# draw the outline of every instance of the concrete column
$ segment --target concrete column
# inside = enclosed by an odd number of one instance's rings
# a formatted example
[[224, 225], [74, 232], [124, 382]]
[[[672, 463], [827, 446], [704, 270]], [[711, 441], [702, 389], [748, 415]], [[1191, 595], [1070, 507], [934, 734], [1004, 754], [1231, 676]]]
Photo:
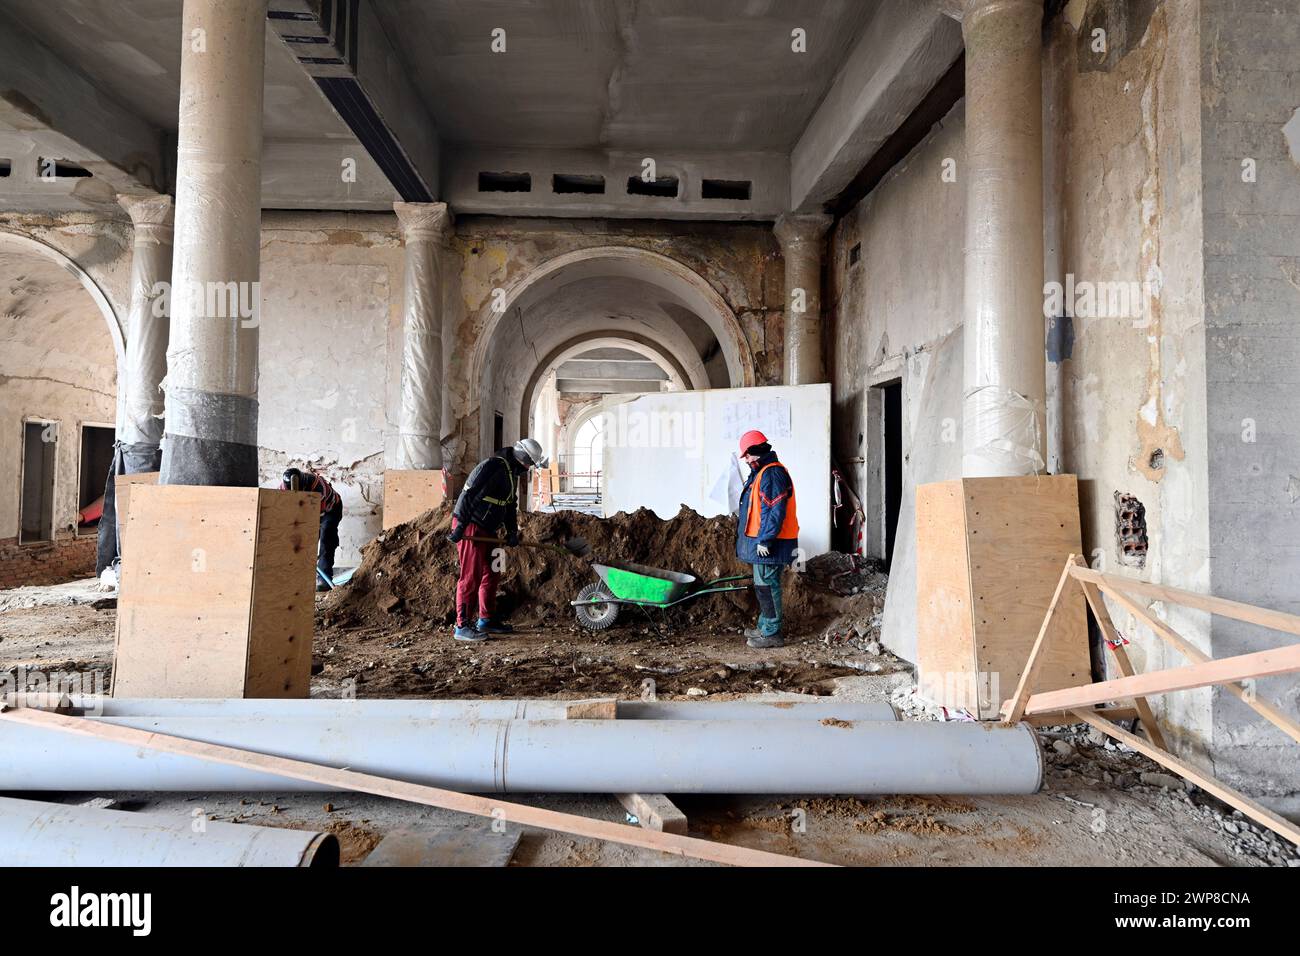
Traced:
[[257, 415], [261, 168], [266, 0], [185, 0], [183, 10], [173, 282], [166, 390], [166, 423], [161, 482], [173, 484], [249, 486], [257, 485]]
[[1042, 472], [1046, 450], [1044, 425], [1046, 376], [1043, 304], [1042, 30], [1043, 0], [967, 0], [962, 24], [966, 50], [966, 206], [964, 344], [963, 475], [968, 477], [1021, 475]]
[[446, 203], [415, 203], [399, 202], [394, 204], [405, 248], [404, 316], [403, 327], [404, 340], [399, 431], [398, 467], [406, 469], [442, 469], [441, 432], [443, 396], [442, 291], [439, 275], [438, 251], [451, 228], [452, 218]]
[[165, 195], [143, 196], [118, 195], [118, 202], [130, 215], [133, 226], [133, 253], [131, 275], [131, 301], [126, 334], [124, 381], [119, 385], [124, 394], [125, 413], [119, 441], [123, 442], [123, 462], [126, 473], [158, 471], [160, 463], [164, 405], [161, 387], [166, 371], [169, 315], [167, 309], [172, 270], [174, 205], [171, 197]]
[[781, 246], [785, 265], [786, 305], [786, 320], [784, 341], [785, 385], [815, 384], [826, 382], [825, 366], [822, 350], [822, 319], [820, 303], [823, 239], [832, 222], [828, 215], [784, 215], [777, 220], [774, 232]]

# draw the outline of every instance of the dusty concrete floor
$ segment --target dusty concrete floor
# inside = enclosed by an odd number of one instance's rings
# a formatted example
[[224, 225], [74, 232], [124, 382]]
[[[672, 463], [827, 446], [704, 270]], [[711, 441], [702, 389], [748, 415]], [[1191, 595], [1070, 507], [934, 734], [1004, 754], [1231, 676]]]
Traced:
[[[1189, 793], [1142, 756], [1104, 745], [1077, 727], [1041, 731], [1047, 770], [1043, 792], [1022, 797], [839, 797], [701, 796], [676, 798], [697, 837], [849, 865], [1283, 865], [1300, 866], [1300, 851], [1259, 830], [1199, 790]], [[639, 696], [641, 680], [653, 673], [660, 697], [680, 697], [690, 685], [710, 690], [709, 697], [729, 698], [745, 693], [791, 691], [866, 700], [905, 694], [913, 681], [902, 662], [819, 639], [764, 653], [745, 648], [738, 637], [698, 641], [685, 634], [663, 636], [633, 632], [603, 637], [543, 631], [465, 649], [438, 635], [395, 648], [382, 636], [323, 634], [317, 649], [327, 667], [313, 680], [313, 695], [336, 696], [343, 681], [356, 680], [358, 696], [479, 696], [489, 687], [492, 696]], [[357, 794], [56, 794], [64, 802], [110, 795], [132, 809], [192, 814], [196, 807], [212, 819], [331, 830], [340, 837], [346, 864], [358, 864], [388, 830], [464, 822], [463, 815]], [[19, 667], [82, 673], [111, 665], [114, 610], [81, 604], [0, 611], [0, 673]], [[527, 829], [513, 858], [514, 865], [680, 865], [659, 853]], [[622, 807], [608, 795], [510, 795], [509, 800], [610, 820], [626, 819]], [[526, 690], [510, 693], [511, 677], [521, 678]]]

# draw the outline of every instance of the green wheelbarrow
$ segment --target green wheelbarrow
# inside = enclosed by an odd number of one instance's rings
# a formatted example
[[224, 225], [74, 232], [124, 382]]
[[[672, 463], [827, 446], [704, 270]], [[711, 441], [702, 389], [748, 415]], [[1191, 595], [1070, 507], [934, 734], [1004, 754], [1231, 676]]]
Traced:
[[665, 570], [633, 563], [611, 562], [591, 565], [602, 580], [586, 585], [571, 603], [574, 608], [579, 624], [590, 630], [605, 630], [615, 623], [623, 606], [630, 605], [647, 610], [656, 608], [662, 611], [707, 594], [750, 589], [751, 585], [730, 583], [749, 579], [749, 575], [735, 575], [704, 582], [689, 574]]

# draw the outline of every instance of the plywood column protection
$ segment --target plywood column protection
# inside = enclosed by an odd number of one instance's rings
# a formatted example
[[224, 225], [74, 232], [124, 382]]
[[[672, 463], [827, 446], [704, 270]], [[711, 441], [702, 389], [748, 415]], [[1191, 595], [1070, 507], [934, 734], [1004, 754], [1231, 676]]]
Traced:
[[257, 417], [261, 170], [266, 0], [185, 0], [183, 10], [173, 279], [166, 393], [166, 425], [160, 477], [164, 484], [247, 486], [257, 485]]
[[122, 386], [125, 396], [125, 413], [121, 436], [125, 472], [130, 474], [159, 471], [164, 406], [161, 385], [166, 372], [169, 316], [167, 310], [172, 270], [174, 206], [171, 197], [165, 195], [139, 196], [119, 195], [118, 201], [131, 217], [134, 235], [131, 275], [131, 300], [125, 348], [125, 379]]
[[832, 222], [831, 216], [823, 215], [786, 215], [777, 220], [774, 233], [781, 246], [785, 265], [786, 315], [784, 342], [785, 385], [821, 384], [827, 381], [822, 350], [822, 321], [820, 297], [824, 237]]
[[394, 204], [405, 248], [404, 316], [403, 327], [404, 340], [399, 429], [398, 467], [402, 469], [429, 470], [442, 468], [441, 433], [443, 394], [442, 294], [439, 272], [439, 249], [450, 229], [452, 219], [446, 203], [415, 203], [399, 202]]
[[1028, 475], [1044, 469], [1046, 373], [1043, 306], [1042, 89], [1042, 0], [966, 0], [963, 21], [966, 55], [966, 234], [964, 312], [963, 476], [970, 477]]

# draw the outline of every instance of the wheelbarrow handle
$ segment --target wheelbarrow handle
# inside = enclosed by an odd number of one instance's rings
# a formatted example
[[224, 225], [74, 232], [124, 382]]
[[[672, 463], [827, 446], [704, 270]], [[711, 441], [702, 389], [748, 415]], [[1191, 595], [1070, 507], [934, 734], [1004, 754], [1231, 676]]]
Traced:
[[[544, 543], [523, 541], [518, 541], [518, 546], [552, 550], [562, 554], [571, 554], [567, 550], [562, 547], [556, 545]], [[485, 543], [509, 546], [508, 542], [504, 539], [478, 536], [467, 536], [462, 540], [468, 540], [481, 543]]]

